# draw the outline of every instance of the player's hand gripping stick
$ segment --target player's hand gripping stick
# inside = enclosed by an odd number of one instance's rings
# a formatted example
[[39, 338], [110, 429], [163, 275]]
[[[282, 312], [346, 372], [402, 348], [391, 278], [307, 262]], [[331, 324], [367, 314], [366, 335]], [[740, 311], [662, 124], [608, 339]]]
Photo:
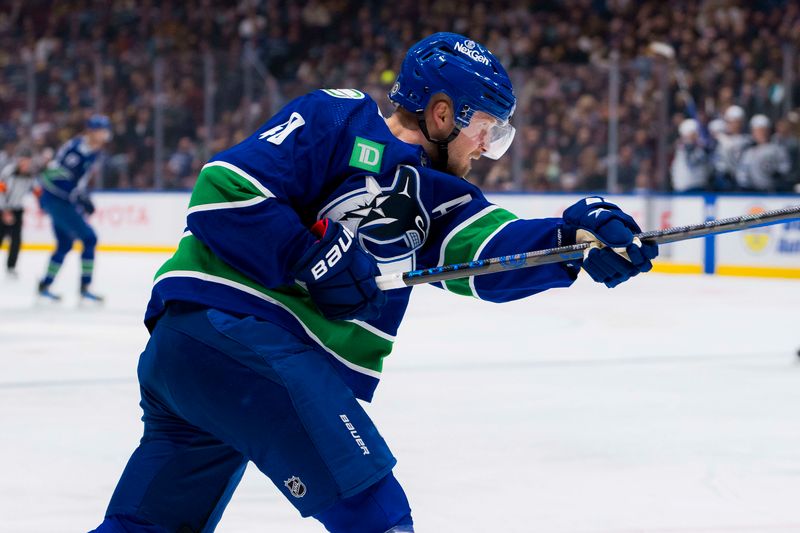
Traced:
[[642, 230], [630, 215], [625, 213], [617, 206], [599, 197], [595, 196], [582, 199], [565, 210], [563, 214], [562, 237], [561, 243], [567, 245], [589, 242], [591, 247], [585, 252], [581, 267], [597, 282], [604, 283], [607, 287], [612, 288], [638, 274], [652, 269], [651, 260], [658, 255], [658, 245], [650, 242], [643, 243], [634, 236]]
[[293, 268], [292, 272], [296, 279], [304, 282], [312, 299], [324, 316], [329, 319], [336, 320], [358, 319], [363, 320], [378, 318], [387, 298], [384, 292], [378, 288], [375, 278], [380, 272], [374, 259], [360, 248], [352, 233], [339, 223], [324, 219], [313, 225], [311, 230], [320, 240], [310, 247]]

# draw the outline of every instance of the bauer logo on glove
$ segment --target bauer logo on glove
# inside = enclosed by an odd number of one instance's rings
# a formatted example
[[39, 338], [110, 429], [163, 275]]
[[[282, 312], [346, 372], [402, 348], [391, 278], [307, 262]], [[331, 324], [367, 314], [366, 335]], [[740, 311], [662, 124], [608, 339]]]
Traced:
[[320, 240], [310, 247], [293, 268], [295, 278], [305, 283], [310, 296], [320, 311], [326, 318], [334, 320], [345, 320], [354, 319], [365, 320], [377, 318], [387, 300], [385, 293], [377, 287], [375, 279], [380, 273], [374, 258], [359, 247], [352, 232], [339, 223], [324, 219], [314, 224], [311, 230]]
[[[351, 231], [345, 227], [342, 227], [342, 235], [331, 246], [326, 253], [324, 258], [319, 260], [311, 269], [312, 274], [315, 280], [319, 280], [342, 259], [344, 253], [349, 250], [353, 242], [353, 235]], [[327, 229], [328, 218], [323, 221], [326, 229]]]

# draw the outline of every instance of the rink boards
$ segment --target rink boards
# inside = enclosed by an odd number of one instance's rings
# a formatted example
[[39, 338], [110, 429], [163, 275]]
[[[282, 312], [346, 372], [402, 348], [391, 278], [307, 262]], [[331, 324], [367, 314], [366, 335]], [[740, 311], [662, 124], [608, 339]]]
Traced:
[[[667, 273], [703, 273], [726, 275], [793, 278], [800, 279], [800, 220], [716, 237], [699, 239], [663, 246], [655, 270]], [[99, 250], [107, 252], [170, 252], [174, 249], [183, 231], [189, 196], [186, 192], [158, 193], [97, 192], [92, 196], [97, 209], [90, 219], [99, 236]], [[611, 195], [606, 197], [636, 217], [645, 231], [701, 222], [709, 217], [724, 218], [800, 204], [800, 196], [707, 196]], [[564, 209], [582, 196], [561, 194], [489, 194], [491, 200], [522, 217], [558, 217]], [[44, 250], [53, 248], [53, 238], [48, 217], [41, 211], [33, 198], [28, 198], [23, 233], [23, 249]]]

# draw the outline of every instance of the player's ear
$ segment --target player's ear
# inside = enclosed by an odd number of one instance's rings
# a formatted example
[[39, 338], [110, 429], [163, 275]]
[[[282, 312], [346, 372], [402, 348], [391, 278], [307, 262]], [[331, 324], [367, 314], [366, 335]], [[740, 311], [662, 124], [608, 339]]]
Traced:
[[442, 138], [447, 136], [453, 128], [454, 124], [453, 108], [449, 98], [445, 94], [440, 94], [433, 97], [429, 106], [430, 114], [429, 118], [433, 124], [434, 128], [430, 135], [434, 138]]

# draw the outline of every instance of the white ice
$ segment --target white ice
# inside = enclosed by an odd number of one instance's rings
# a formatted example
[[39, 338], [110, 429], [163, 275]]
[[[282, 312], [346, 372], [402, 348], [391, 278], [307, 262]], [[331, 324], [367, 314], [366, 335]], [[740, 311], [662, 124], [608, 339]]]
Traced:
[[[553, 291], [505, 306], [483, 303], [426, 287], [417, 290], [373, 404], [366, 406], [400, 461], [395, 471], [408, 493], [419, 532], [671, 533], [800, 532], [800, 340], [800, 282], [649, 274], [611, 291], [582, 279], [571, 289]], [[77, 260], [69, 258], [54, 288], [66, 296], [61, 305], [40, 305], [33, 296], [36, 279], [45, 268], [46, 253], [22, 252], [20, 280], [0, 279], [0, 532], [85, 532], [99, 523], [116, 482], [142, 431], [134, 366], [148, 336], [141, 322], [152, 276], [165, 255], [101, 254], [97, 261], [96, 289], [108, 297], [103, 309], [81, 307], [77, 301]], [[313, 519], [302, 520], [267, 479], [251, 466], [229, 506], [217, 532], [323, 531]]]

